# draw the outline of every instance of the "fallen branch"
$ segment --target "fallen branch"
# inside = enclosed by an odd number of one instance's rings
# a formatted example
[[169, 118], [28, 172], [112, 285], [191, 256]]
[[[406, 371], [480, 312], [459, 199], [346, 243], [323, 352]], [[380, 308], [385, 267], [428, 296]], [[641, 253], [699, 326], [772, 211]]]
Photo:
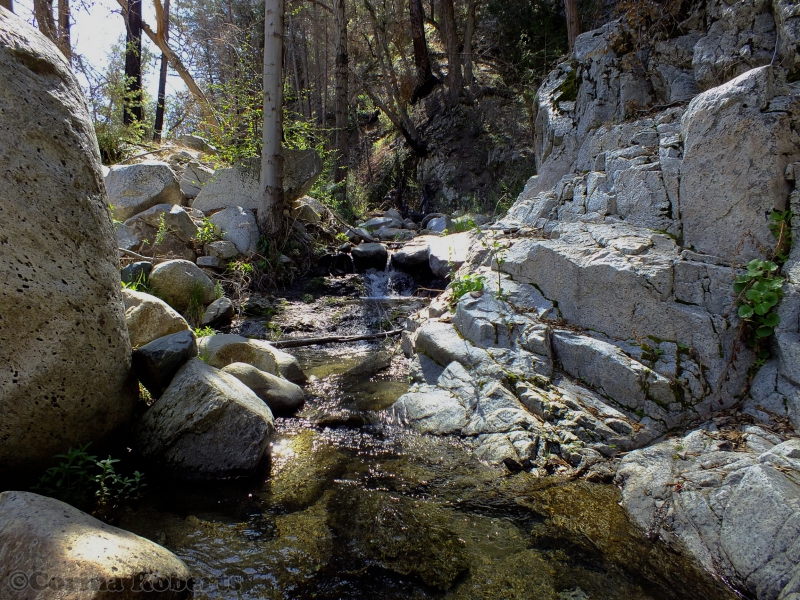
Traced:
[[273, 342], [269, 342], [272, 346], [279, 349], [300, 347], [314, 345], [319, 345], [335, 343], [342, 343], [366, 340], [379, 339], [399, 335], [403, 332], [402, 328], [390, 331], [371, 334], [367, 334], [350, 336], [334, 336], [311, 338], [304, 338], [290, 339]]

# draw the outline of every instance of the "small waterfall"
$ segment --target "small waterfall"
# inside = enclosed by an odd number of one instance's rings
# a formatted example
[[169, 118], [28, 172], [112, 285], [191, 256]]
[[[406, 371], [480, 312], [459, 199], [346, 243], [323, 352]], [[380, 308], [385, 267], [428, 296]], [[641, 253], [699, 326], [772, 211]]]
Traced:
[[375, 269], [370, 269], [363, 275], [363, 279], [366, 289], [366, 297], [363, 299], [374, 300], [380, 300], [404, 298], [408, 298], [415, 292], [419, 285], [411, 275], [394, 269], [390, 262], [382, 272]]

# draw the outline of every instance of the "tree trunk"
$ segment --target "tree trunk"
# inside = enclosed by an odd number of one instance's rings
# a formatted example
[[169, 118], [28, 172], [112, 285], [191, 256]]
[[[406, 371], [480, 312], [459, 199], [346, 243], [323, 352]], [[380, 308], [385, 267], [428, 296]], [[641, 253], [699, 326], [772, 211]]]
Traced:
[[143, 120], [142, 92], [142, 77], [141, 54], [142, 44], [141, 35], [142, 31], [141, 0], [131, 0], [128, 2], [125, 62], [125, 81], [126, 95], [123, 110], [123, 124], [129, 125]]
[[[160, 142], [162, 138], [163, 125], [164, 119], [166, 91], [166, 83], [168, 67], [168, 59], [165, 53], [162, 52], [160, 64], [159, 82], [155, 120], [154, 129], [154, 142]], [[164, 0], [163, 10], [163, 14], [159, 20], [158, 25], [159, 34], [163, 29], [163, 38], [165, 45], [169, 41], [169, 6], [170, 0]]]
[[283, 113], [283, 70], [284, 0], [265, 0], [265, 27], [263, 83], [263, 139], [261, 169], [261, 185], [262, 197], [258, 212], [258, 223], [261, 233], [274, 239], [282, 239], [286, 234], [288, 208], [285, 202], [283, 192], [283, 158], [281, 150]]
[[418, 100], [425, 98], [439, 82], [432, 72], [424, 27], [424, 12], [421, 0], [409, 0], [409, 12], [413, 43], [415, 64], [417, 72], [417, 83], [411, 98], [411, 103], [415, 104]]
[[573, 50], [576, 37], [581, 33], [580, 29], [581, 27], [577, 4], [577, 0], [565, 0], [565, 10], [567, 23], [569, 48], [570, 52]]
[[[219, 123], [205, 95], [180, 59], [164, 40], [163, 32], [154, 32], [146, 22], [142, 21], [141, 25], [144, 32], [159, 48], [168, 58], [169, 63], [181, 78], [198, 103], [206, 119], [209, 126], [217, 130], [219, 129]], [[128, 11], [128, 4], [127, 0], [116, 0], [122, 8], [125, 15]], [[161, 8], [161, 4], [160, 0], [154, 0], [157, 16]]]
[[477, 11], [479, 0], [469, 0], [467, 12], [467, 18], [465, 27], [464, 46], [464, 81], [466, 86], [472, 86], [473, 77], [472, 41], [476, 25]]
[[54, 22], [52, 0], [34, 0], [33, 5], [34, 13], [39, 31], [55, 43], [58, 43], [55, 21]]
[[58, 16], [57, 45], [64, 55], [70, 64], [72, 64], [71, 35], [70, 34], [70, 11], [69, 0], [58, 0]]
[[346, 186], [347, 170], [349, 163], [349, 151], [347, 130], [348, 122], [348, 66], [349, 62], [347, 32], [347, 21], [345, 0], [335, 0], [334, 15], [336, 27], [335, 88], [335, 146], [337, 153], [337, 160], [334, 175], [335, 183], [340, 184], [338, 191], [339, 201], [345, 201], [347, 196]]
[[460, 54], [458, 48], [458, 39], [455, 18], [453, 0], [442, 0], [443, 26], [446, 50], [448, 58], [448, 74], [447, 78], [449, 91], [449, 103], [452, 107], [457, 104], [460, 93], [463, 86]]
[[13, 13], [13, 0], [0, 0], [0, 7], [2, 7]]

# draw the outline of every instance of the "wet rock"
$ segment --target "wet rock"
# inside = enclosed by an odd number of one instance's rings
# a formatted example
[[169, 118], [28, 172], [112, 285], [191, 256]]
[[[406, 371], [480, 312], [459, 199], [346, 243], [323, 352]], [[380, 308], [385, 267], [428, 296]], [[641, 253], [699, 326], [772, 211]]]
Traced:
[[192, 331], [181, 331], [158, 339], [134, 350], [132, 359], [133, 367], [138, 379], [150, 393], [153, 398], [159, 398], [170, 383], [173, 377], [180, 367], [190, 359], [198, 354], [195, 336]]
[[181, 190], [186, 197], [190, 199], [195, 198], [200, 192], [207, 181], [212, 177], [214, 170], [207, 167], [195, 161], [190, 161], [186, 167], [180, 181], [180, 186]]
[[139, 261], [125, 266], [121, 271], [121, 282], [127, 284], [133, 284], [146, 283], [148, 277], [153, 267], [153, 263], [145, 261]]
[[258, 249], [259, 233], [256, 221], [252, 211], [237, 206], [227, 208], [214, 214], [209, 220], [221, 231], [224, 238], [234, 244], [239, 253], [245, 256], [250, 256], [256, 253]]
[[213, 301], [215, 296], [214, 283], [196, 264], [185, 260], [171, 260], [156, 265], [150, 276], [150, 284], [154, 291], [176, 310], [184, 311], [193, 303], [204, 306]]
[[376, 269], [381, 271], [385, 270], [388, 259], [388, 252], [385, 246], [379, 243], [365, 243], [353, 248], [351, 252], [354, 265], [357, 272], [363, 272], [369, 269]]
[[208, 365], [195, 357], [181, 367], [164, 393], [142, 417], [136, 428], [137, 447], [142, 455], [181, 476], [192, 478], [219, 478], [251, 473], [258, 466], [265, 454], [274, 431], [273, 416], [267, 405], [239, 380]]
[[111, 166], [109, 174], [104, 178], [109, 197], [109, 202], [113, 207], [114, 219], [125, 220], [158, 204], [180, 205], [182, 200], [181, 192], [177, 177], [168, 164], [160, 161], [145, 161], [139, 164]]
[[237, 335], [227, 334], [218, 335], [200, 338], [198, 342], [200, 354], [211, 366], [222, 368], [229, 364], [238, 362], [249, 364], [261, 370], [277, 376], [282, 376], [292, 382], [304, 382], [306, 377], [295, 357], [273, 347], [265, 341], [245, 338]]
[[212, 326], [229, 323], [235, 315], [235, 307], [230, 299], [223, 297], [216, 300], [209, 305], [201, 320], [201, 326]]
[[157, 339], [177, 332], [191, 329], [185, 319], [164, 301], [150, 294], [123, 289], [122, 294], [125, 310], [125, 318], [132, 347], [143, 346]]
[[429, 258], [430, 238], [425, 236], [421, 236], [403, 245], [404, 246], [392, 254], [391, 260], [393, 265], [400, 269], [416, 269], [423, 265], [427, 267]]
[[84, 442], [105, 440], [130, 420], [137, 394], [130, 366], [130, 344], [125, 329], [116, 241], [107, 207], [109, 201], [103, 183], [95, 133], [80, 86], [60, 51], [44, 36], [8, 11], [0, 9], [0, 170], [3, 180], [0, 196], [0, 269], [4, 272], [0, 284], [0, 362], [3, 366], [0, 386], [0, 480], [12, 469], [36, 473], [56, 454]]
[[668, 541], [679, 539], [683, 547], [707, 569], [760, 599], [791, 598], [800, 593], [800, 497], [800, 442], [791, 439], [760, 453], [763, 446], [757, 441], [769, 435], [761, 429], [762, 436], [756, 435], [756, 450], [750, 449], [750, 434], [744, 436], [746, 451], [733, 452], [730, 443], [711, 427], [691, 432], [687, 436], [632, 452], [622, 459], [616, 481], [622, 486], [623, 504], [636, 524]]
[[[0, 574], [5, 589], [10, 585], [15, 592], [3, 593], [4, 597], [46, 598], [59, 596], [94, 600], [110, 596], [128, 600], [152, 593], [165, 600], [180, 600], [192, 597], [190, 582], [191, 573], [183, 562], [164, 548], [144, 538], [102, 522], [60, 501], [26, 492], [8, 491], [0, 494], [0, 553], [4, 558]], [[63, 588], [49, 587], [59, 581], [65, 583]], [[67, 587], [70, 582], [76, 582], [76, 588]], [[61, 590], [74, 590], [68, 593]]]
[[295, 384], [245, 363], [232, 363], [222, 368], [223, 372], [231, 374], [253, 391], [256, 395], [268, 405], [272, 412], [278, 415], [292, 414], [302, 407], [304, 400], [304, 394], [302, 388]]
[[389, 367], [392, 361], [392, 353], [384, 350], [373, 353], [366, 359], [358, 364], [350, 368], [341, 375], [344, 377], [352, 378], [355, 377], [370, 377], [380, 371]]

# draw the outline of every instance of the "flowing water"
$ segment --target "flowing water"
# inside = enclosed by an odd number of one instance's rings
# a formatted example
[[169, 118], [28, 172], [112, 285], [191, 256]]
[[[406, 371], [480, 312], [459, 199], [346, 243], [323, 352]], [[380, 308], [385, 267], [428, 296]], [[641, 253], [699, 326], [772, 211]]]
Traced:
[[[124, 515], [119, 525], [162, 544], [183, 558], [197, 578], [195, 598], [264, 599], [570, 599], [728, 598], [730, 593], [662, 546], [642, 536], [626, 521], [615, 486], [534, 477], [526, 472], [513, 475], [475, 460], [459, 440], [421, 435], [389, 426], [382, 411], [407, 389], [407, 360], [395, 351], [389, 367], [374, 375], [345, 376], [345, 370], [395, 350], [393, 342], [361, 342], [301, 348], [293, 351], [310, 377], [305, 408], [293, 418], [278, 418], [270, 462], [258, 476], [248, 480], [194, 484], [161, 481], [135, 510]], [[275, 322], [291, 335], [348, 334], [395, 327], [405, 314], [421, 307], [423, 301], [408, 297], [414, 283], [400, 273], [369, 273], [357, 299], [321, 295], [312, 303], [290, 301]], [[243, 331], [275, 331], [257, 319], [241, 325]]]

